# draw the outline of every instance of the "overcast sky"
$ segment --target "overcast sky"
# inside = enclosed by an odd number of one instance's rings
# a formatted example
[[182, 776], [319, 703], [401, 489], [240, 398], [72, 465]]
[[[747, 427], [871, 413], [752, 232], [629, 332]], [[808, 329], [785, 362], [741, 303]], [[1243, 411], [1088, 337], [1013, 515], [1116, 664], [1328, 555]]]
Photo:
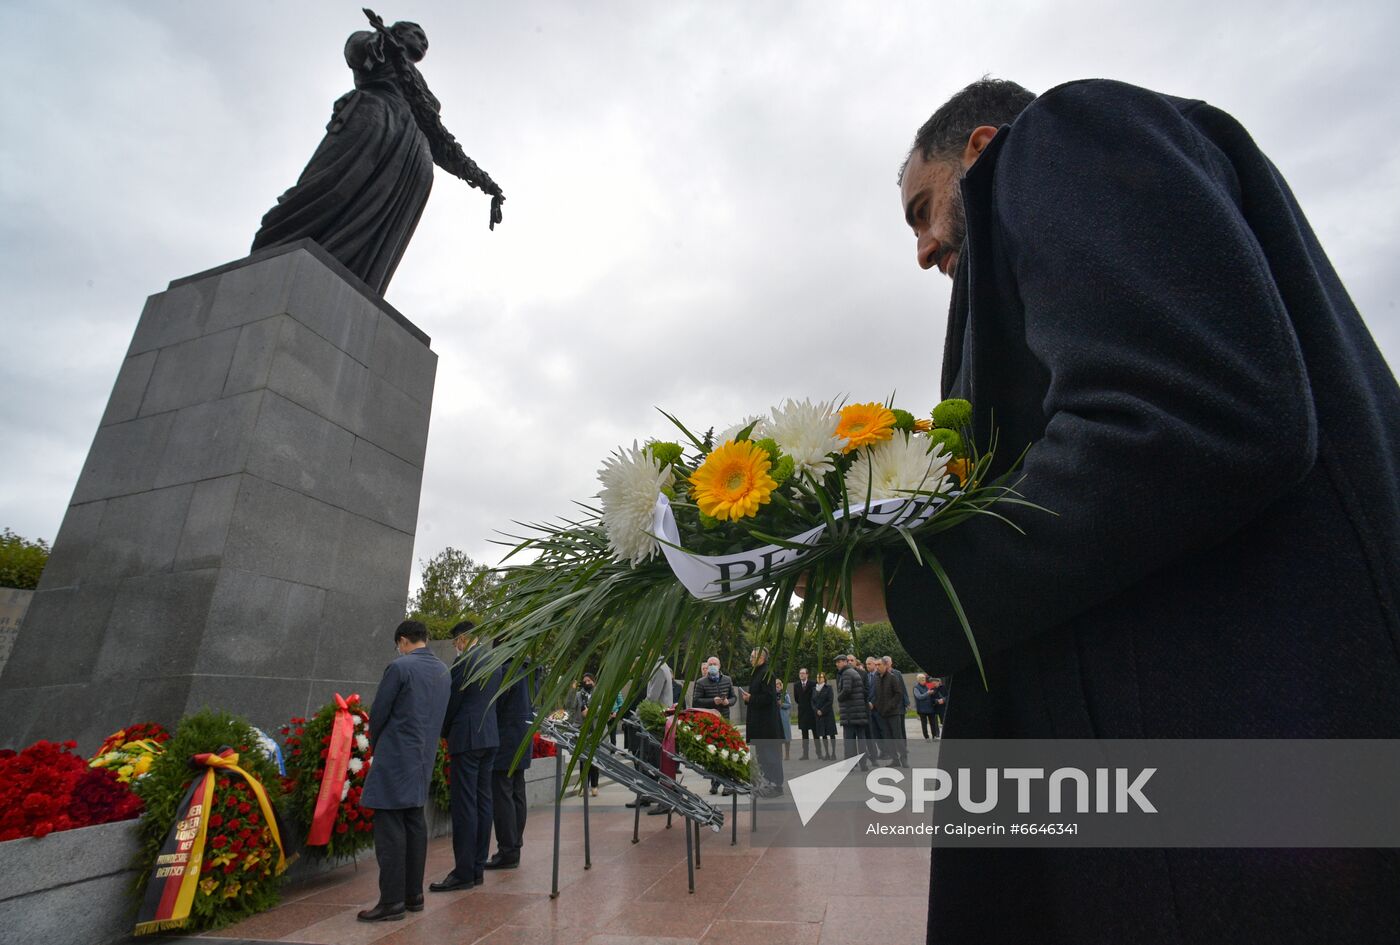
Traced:
[[[1076, 77], [1107, 76], [1214, 103], [1238, 116], [1287, 177], [1392, 366], [1400, 359], [1400, 64], [1400, 5], [1392, 2], [1040, 2], [724, 3], [414, 2], [375, 9], [423, 24], [432, 46], [420, 69], [443, 104], [443, 122], [507, 193], [504, 226], [486, 231], [488, 199], [440, 170], [428, 208], [386, 298], [432, 336], [440, 360], [415, 555], [422, 559], [450, 544], [495, 561], [494, 531], [570, 512], [570, 500], [594, 495], [599, 460], [620, 443], [670, 433], [658, 405], [699, 427], [727, 425], [786, 397], [881, 399], [896, 390], [900, 404], [920, 411], [935, 402], [949, 282], [917, 268], [893, 179], [916, 128], [949, 94], [986, 72], [1040, 91]], [[0, 449], [0, 525], [50, 540], [56, 533], [144, 300], [174, 279], [244, 256], [262, 214], [297, 176], [320, 139], [333, 101], [352, 86], [341, 52], [346, 35], [365, 26], [359, 2], [6, 2], [0, 126]]]

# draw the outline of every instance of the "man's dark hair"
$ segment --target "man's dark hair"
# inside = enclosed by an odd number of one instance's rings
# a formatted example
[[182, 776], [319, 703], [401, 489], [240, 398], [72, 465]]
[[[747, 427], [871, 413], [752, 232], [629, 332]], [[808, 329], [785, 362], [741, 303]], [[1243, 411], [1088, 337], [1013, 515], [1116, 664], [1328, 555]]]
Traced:
[[429, 635], [428, 629], [423, 623], [413, 620], [406, 620], [399, 624], [394, 633], [394, 639], [396, 643], [401, 639], [406, 639], [413, 643], [425, 643]]
[[464, 619], [452, 627], [450, 633], [451, 637], [455, 639], [458, 636], [475, 630], [475, 623], [469, 619]]
[[900, 184], [910, 160], [916, 152], [926, 161], [955, 159], [962, 154], [973, 131], [983, 125], [998, 127], [1009, 124], [1037, 97], [1015, 82], [984, 76], [955, 94], [937, 110], [919, 129], [909, 153], [898, 171]]

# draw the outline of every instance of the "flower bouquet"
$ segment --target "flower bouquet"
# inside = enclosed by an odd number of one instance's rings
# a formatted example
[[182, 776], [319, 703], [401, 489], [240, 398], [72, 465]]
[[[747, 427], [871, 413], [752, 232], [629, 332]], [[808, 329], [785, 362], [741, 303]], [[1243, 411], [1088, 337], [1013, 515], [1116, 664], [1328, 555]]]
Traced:
[[109, 769], [115, 772], [117, 779], [124, 784], [145, 776], [157, 756], [163, 752], [163, 744], [170, 739], [169, 733], [157, 723], [147, 722], [133, 725], [109, 735], [89, 763], [91, 767]]
[[140, 828], [137, 935], [177, 928], [193, 930], [218, 928], [274, 906], [278, 899], [278, 878], [286, 867], [285, 838], [276, 808], [280, 785], [276, 766], [257, 746], [257, 731], [241, 718], [208, 710], [185, 717], [145, 777], [132, 784], [147, 806]]
[[132, 818], [141, 813], [142, 803], [112, 770], [90, 768], [86, 760], [72, 751], [77, 745], [72, 741], [58, 743], [41, 740], [17, 753], [7, 753], [0, 761], [0, 842], [27, 837], [43, 838], [50, 833]]
[[[1028, 504], [1014, 491], [1015, 467], [989, 481], [996, 436], [981, 450], [973, 437], [972, 405], [966, 400], [945, 400], [922, 419], [889, 403], [817, 403], [788, 400], [765, 415], [748, 419], [720, 433], [694, 434], [676, 418], [664, 413], [680, 432], [679, 442], [655, 441], [618, 449], [602, 463], [597, 506], [580, 503], [584, 515], [559, 522], [526, 526], [532, 534], [515, 538], [501, 573], [500, 602], [482, 633], [501, 639], [479, 672], [531, 659], [554, 669], [542, 701], [561, 705], [570, 680], [578, 678], [600, 652], [631, 657], [603, 660], [594, 699], [608, 705], [627, 685], [640, 686], [660, 659], [689, 654], [676, 665], [691, 665], [721, 627], [757, 626], [756, 638], [791, 657], [804, 635], [827, 624], [828, 610], [849, 614], [854, 567], [894, 547], [906, 548], [936, 575], [982, 668], [975, 640], [951, 582], [926, 541], [977, 514], [1005, 519], [992, 507], [998, 503]], [[582, 725], [585, 746], [601, 738], [607, 719], [592, 713]], [[792, 604], [801, 583], [801, 607]]]
[[[676, 738], [676, 753], [691, 762], [712, 772], [740, 782], [749, 782], [751, 752], [736, 727], [716, 713], [704, 710], [682, 709], [675, 714]], [[638, 714], [647, 731], [663, 740], [669, 719], [660, 704], [644, 700], [638, 708]]]
[[371, 758], [368, 730], [368, 711], [357, 694], [345, 699], [338, 698], [320, 708], [311, 719], [295, 718], [281, 728], [287, 750], [285, 758], [287, 774], [283, 781], [291, 813], [301, 827], [309, 854], [334, 859], [347, 859], [372, 846], [372, 811], [359, 805]]

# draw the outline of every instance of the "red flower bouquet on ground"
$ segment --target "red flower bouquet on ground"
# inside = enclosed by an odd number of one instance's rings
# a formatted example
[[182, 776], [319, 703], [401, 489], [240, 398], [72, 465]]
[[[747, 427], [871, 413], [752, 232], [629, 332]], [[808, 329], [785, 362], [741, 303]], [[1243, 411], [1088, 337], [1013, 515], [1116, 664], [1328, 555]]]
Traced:
[[143, 803], [111, 771], [89, 768], [87, 761], [72, 752], [77, 743], [40, 741], [20, 752], [0, 760], [0, 841], [29, 837], [43, 837], [50, 833], [132, 818], [140, 814]]

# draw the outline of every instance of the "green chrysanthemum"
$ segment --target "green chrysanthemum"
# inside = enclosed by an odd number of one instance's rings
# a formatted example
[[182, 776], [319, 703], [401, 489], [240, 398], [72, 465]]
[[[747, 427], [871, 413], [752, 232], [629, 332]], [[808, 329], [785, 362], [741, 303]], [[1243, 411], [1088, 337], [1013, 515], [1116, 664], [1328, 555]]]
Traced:
[[968, 400], [954, 398], [943, 401], [932, 410], [932, 419], [937, 427], [957, 429], [971, 424], [972, 416], [972, 406]]
[[699, 521], [703, 529], [710, 530], [717, 528], [720, 524], [720, 520], [704, 513], [699, 511]]
[[929, 442], [929, 451], [931, 452], [939, 446], [943, 447], [944, 452], [955, 458], [963, 456], [963, 439], [955, 429], [939, 428], [931, 431], [926, 435]]
[[791, 456], [785, 455], [781, 455], [768, 474], [771, 476], [780, 488], [793, 474], [794, 470], [794, 462]]
[[775, 465], [779, 462], [779, 458], [781, 454], [780, 448], [775, 440], [771, 438], [766, 437], [754, 441], [754, 445], [768, 453], [769, 461]]
[[915, 428], [915, 418], [913, 414], [907, 411], [897, 408], [891, 408], [895, 418], [894, 428], [900, 430], [907, 432], [913, 432]]
[[683, 453], [680, 445], [674, 442], [664, 441], [656, 441], [648, 444], [646, 448], [659, 463], [664, 466], [678, 461]]

